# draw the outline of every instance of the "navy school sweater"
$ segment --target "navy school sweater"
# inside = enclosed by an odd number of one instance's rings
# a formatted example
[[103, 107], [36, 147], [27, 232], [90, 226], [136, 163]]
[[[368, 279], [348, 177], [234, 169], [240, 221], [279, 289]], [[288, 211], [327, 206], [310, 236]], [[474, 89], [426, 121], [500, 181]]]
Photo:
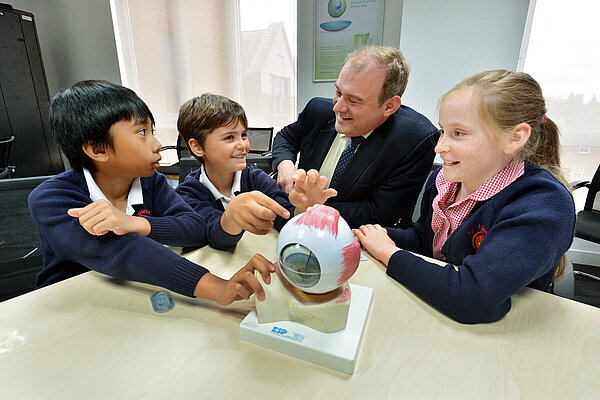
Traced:
[[[135, 207], [135, 215], [146, 218], [152, 227], [149, 237], [134, 233], [119, 236], [110, 232], [101, 236], [90, 235], [79, 223], [79, 219], [67, 215], [68, 209], [84, 207], [92, 202], [83, 172], [72, 170], [60, 174], [42, 183], [29, 195], [29, 207], [40, 236], [45, 268], [37, 276], [37, 287], [46, 286], [90, 270], [94, 270], [120, 279], [136, 281], [160, 286], [181, 294], [192, 297], [197, 282], [208, 270], [181, 257], [162, 245], [183, 246], [203, 246], [207, 244], [207, 223], [195, 212], [178, 196], [162, 174], [156, 172], [150, 177], [141, 179], [144, 204]], [[219, 229], [221, 225], [215, 229], [211, 229], [211, 240], [227, 247], [229, 240], [238, 240]]]
[[[199, 180], [201, 173], [200, 168], [189, 174], [181, 184], [176, 188], [176, 192], [195, 210], [205, 219], [208, 225], [213, 226], [220, 226], [220, 219], [224, 212], [224, 208], [220, 200], [216, 200], [210, 191]], [[289, 211], [291, 216], [293, 216], [296, 208], [289, 202], [287, 194], [278, 188], [276, 181], [263, 171], [255, 168], [251, 166], [247, 166], [242, 172], [240, 184], [242, 193], [258, 190], [274, 200]], [[288, 220], [281, 217], [277, 216], [274, 222], [274, 226], [279, 232]], [[214, 248], [224, 248], [220, 243], [209, 243]], [[238, 240], [242, 237], [238, 234]]]
[[[549, 289], [556, 268], [562, 256], [572, 244], [575, 219], [575, 210], [572, 196], [564, 186], [546, 170], [534, 164], [526, 163], [524, 175], [487, 201], [479, 202], [463, 222], [448, 238], [441, 251], [441, 260], [449, 263], [443, 268], [407, 252], [413, 252], [433, 258], [432, 203], [437, 194], [435, 182], [438, 171], [428, 178], [423, 198], [420, 219], [410, 229], [388, 229], [389, 237], [402, 249], [393, 254], [388, 265], [387, 274], [448, 316], [462, 323], [492, 322], [500, 319], [511, 309], [511, 296], [527, 286], [545, 291]], [[458, 272], [451, 266], [458, 266]]]

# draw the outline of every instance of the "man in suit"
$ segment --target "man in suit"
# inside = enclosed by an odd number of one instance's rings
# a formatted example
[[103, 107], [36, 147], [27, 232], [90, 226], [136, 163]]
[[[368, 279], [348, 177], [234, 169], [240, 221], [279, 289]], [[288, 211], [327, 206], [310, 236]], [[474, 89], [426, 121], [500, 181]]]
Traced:
[[296, 171], [296, 156], [300, 153], [298, 167], [305, 170], [318, 169], [320, 174], [328, 177], [330, 186], [337, 190], [337, 196], [329, 199], [326, 204], [337, 209], [353, 229], [364, 224], [407, 227], [412, 224], [412, 212], [420, 191], [431, 169], [434, 157], [434, 148], [438, 135], [437, 130], [427, 118], [401, 103], [401, 97], [406, 87], [409, 69], [401, 53], [396, 48], [379, 46], [367, 46], [349, 54], [335, 84], [335, 94], [333, 99], [317, 98], [310, 100], [295, 122], [285, 127], [274, 137], [273, 168], [278, 172], [278, 185], [288, 193], [292, 187], [292, 177]]

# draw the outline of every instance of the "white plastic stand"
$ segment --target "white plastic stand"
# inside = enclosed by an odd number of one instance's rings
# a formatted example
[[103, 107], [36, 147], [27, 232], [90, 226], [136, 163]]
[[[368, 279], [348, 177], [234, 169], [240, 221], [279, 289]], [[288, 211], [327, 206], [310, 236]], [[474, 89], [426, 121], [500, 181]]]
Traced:
[[300, 323], [291, 321], [281, 321], [262, 324], [258, 322], [256, 311], [252, 310], [240, 324], [240, 339], [253, 343], [348, 374], [353, 374], [357, 359], [357, 355], [373, 294], [373, 289], [358, 285], [350, 284], [352, 295], [347, 324], [345, 329], [334, 333], [322, 333]]

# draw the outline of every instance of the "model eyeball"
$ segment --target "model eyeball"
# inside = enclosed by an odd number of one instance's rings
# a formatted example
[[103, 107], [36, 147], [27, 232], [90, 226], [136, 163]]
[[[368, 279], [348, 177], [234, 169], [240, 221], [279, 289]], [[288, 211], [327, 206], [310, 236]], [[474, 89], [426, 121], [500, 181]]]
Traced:
[[281, 268], [288, 281], [300, 288], [305, 289], [314, 286], [319, 282], [321, 274], [321, 269], [318, 261], [314, 254], [309, 249], [302, 245], [297, 243], [293, 243], [285, 246], [282, 251], [280, 261]]
[[293, 285], [303, 291], [315, 294], [326, 293], [337, 288], [349, 279], [357, 269], [360, 259], [360, 244], [354, 240], [354, 236], [349, 226], [336, 209], [323, 205], [316, 205], [309, 208], [306, 212], [291, 219], [283, 228], [280, 233], [277, 244], [277, 255], [283, 276]]

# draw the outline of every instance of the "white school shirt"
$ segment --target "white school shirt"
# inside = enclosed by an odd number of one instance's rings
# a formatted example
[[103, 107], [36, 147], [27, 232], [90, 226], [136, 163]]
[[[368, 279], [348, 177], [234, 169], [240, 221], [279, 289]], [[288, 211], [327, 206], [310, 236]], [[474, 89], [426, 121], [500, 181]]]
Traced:
[[[133, 215], [135, 211], [133, 206], [143, 204], [143, 195], [141, 187], [141, 182], [139, 177], [136, 177], [133, 181], [127, 198], [126, 213], [128, 215]], [[87, 169], [83, 167], [83, 171], [90, 197], [93, 202], [102, 199], [110, 202], [99, 188], [92, 176], [91, 172]]]
[[215, 199], [221, 201], [224, 209], [226, 209], [229, 203], [235, 196], [235, 195], [240, 193], [241, 189], [241, 179], [242, 171], [236, 171], [234, 176], [234, 180], [231, 192], [231, 197], [227, 197], [217, 190], [210, 180], [206, 174], [205, 169], [203, 163], [201, 166], [201, 172], [199, 180], [211, 193]]

